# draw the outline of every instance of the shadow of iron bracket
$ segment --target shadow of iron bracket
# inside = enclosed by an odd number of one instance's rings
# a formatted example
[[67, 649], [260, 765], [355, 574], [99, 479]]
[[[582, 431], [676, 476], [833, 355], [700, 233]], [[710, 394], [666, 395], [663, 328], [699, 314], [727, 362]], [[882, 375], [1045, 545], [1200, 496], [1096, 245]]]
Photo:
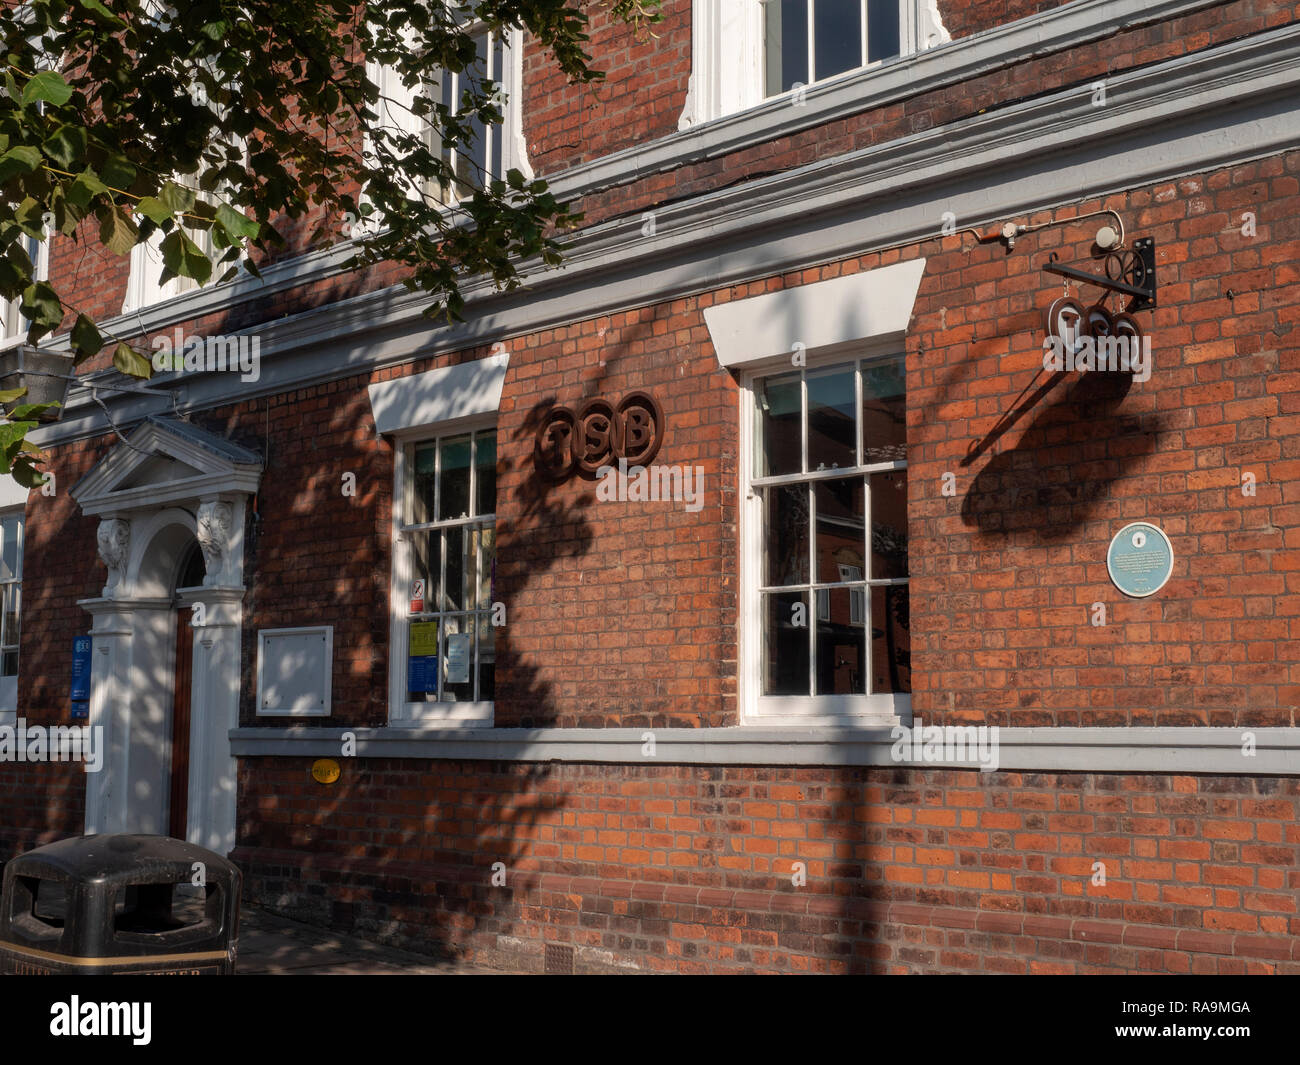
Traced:
[[[1154, 238], [1141, 238], [1134, 241], [1130, 252], [1109, 252], [1105, 258], [1107, 274], [1102, 276], [1056, 262], [1056, 252], [1052, 253], [1047, 264], [1041, 268], [1045, 271], [1075, 281], [1093, 285], [1131, 297], [1130, 311], [1153, 309], [1157, 306], [1157, 286]], [[1114, 271], [1115, 277], [1108, 276]]]

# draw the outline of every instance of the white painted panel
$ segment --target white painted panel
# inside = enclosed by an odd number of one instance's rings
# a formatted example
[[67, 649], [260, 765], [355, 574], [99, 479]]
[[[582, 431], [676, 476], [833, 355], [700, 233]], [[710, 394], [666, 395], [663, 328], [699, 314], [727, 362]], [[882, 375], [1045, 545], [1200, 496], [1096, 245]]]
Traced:
[[288, 715], [327, 716], [331, 711], [332, 626], [259, 631], [257, 713], [270, 716]]
[[369, 386], [369, 395], [377, 431], [382, 434], [423, 429], [454, 420], [496, 412], [499, 406], [509, 355], [499, 354], [471, 362], [383, 382]]
[[926, 260], [917, 259], [852, 275], [826, 280], [706, 308], [703, 312], [719, 362], [724, 367], [739, 367], [795, 351], [797, 343], [809, 352], [834, 345], [903, 335], [908, 327]]

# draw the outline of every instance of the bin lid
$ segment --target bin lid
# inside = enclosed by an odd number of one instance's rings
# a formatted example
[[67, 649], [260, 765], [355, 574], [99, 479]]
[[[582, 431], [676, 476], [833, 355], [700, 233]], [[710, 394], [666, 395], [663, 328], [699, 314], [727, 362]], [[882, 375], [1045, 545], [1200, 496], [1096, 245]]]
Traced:
[[17, 875], [44, 874], [45, 878], [66, 881], [134, 884], [189, 881], [194, 862], [203, 863], [209, 880], [214, 872], [233, 869], [232, 865], [218, 854], [193, 844], [166, 836], [142, 834], [98, 834], [69, 838], [35, 849], [12, 860]]

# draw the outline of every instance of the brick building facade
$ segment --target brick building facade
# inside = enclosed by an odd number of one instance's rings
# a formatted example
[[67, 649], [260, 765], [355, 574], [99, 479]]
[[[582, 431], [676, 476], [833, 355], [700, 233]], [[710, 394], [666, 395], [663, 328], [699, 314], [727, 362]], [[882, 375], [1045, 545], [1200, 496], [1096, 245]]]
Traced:
[[[611, 971], [1300, 972], [1300, 179], [1300, 7], [1278, 2], [925, 3], [865, 4], [866, 24], [904, 52], [807, 85], [773, 85], [772, 30], [738, 0], [668, 0], [654, 41], [593, 18], [592, 49], [609, 80], [597, 93], [566, 87], [522, 39], [520, 133], [531, 168], [587, 213], [565, 265], [508, 294], [472, 285], [463, 324], [430, 325], [390, 271], [340, 275], [340, 251], [300, 248], [253, 280], [158, 299], [115, 320], [141, 337], [246, 333], [260, 338], [261, 374], [162, 374], [157, 397], [101, 392], [125, 444], [84, 387], [42, 436], [57, 488], [26, 498], [16, 710], [30, 723], [65, 722], [72, 639], [93, 633], [91, 718], [110, 738], [106, 767], [0, 764], [0, 857], [81, 831], [178, 830], [240, 864], [250, 901], [302, 919], [496, 966]], [[1044, 370], [1044, 313], [1064, 288], [1050, 261], [1101, 274], [1103, 226], [1155, 244], [1156, 307], [1134, 312], [1152, 347], [1151, 375]], [[597, 478], [546, 475], [556, 409], [648, 392], [662, 409], [656, 465], [703, 472], [699, 502], [602, 499]], [[1155, 524], [1172, 544], [1172, 575], [1154, 595], [1125, 596], [1109, 576], [1107, 545], [1132, 522]], [[996, 765], [897, 756], [894, 727], [998, 726]], [[132, 264], [58, 240], [49, 267], [77, 277], [83, 306], [116, 316]], [[175, 762], [175, 662], [193, 656], [187, 766]], [[318, 758], [340, 763], [335, 783], [312, 777]], [[1078, 282], [1065, 289], [1089, 305], [1100, 290]]]

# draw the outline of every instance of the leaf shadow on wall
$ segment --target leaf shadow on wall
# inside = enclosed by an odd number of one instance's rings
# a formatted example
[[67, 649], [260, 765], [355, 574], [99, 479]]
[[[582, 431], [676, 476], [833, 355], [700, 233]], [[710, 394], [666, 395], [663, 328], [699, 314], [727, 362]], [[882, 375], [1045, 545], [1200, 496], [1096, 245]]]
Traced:
[[[590, 552], [594, 534], [585, 513], [595, 502], [587, 491], [575, 496], [572, 481], [551, 483], [533, 469], [533, 441], [556, 397], [543, 398], [531, 406], [513, 437], [519, 445], [513, 450], [522, 456], [506, 474], [516, 486], [511, 496], [514, 521], [498, 523], [498, 578], [507, 600], [517, 599], [523, 585], [543, 579], [551, 570]], [[498, 630], [498, 663], [507, 663], [498, 678], [498, 703], [516, 708], [517, 719], [502, 724], [531, 728], [560, 726], [561, 706], [551, 680], [543, 680], [539, 666], [526, 663], [524, 655], [550, 659], [547, 675], [554, 677], [561, 655], [538, 654], [512, 644], [511, 626]], [[539, 589], [530, 594], [531, 610], [547, 612], [550, 620], [540, 640], [563, 642], [577, 639], [584, 625], [581, 602], [556, 583], [546, 590]]]

